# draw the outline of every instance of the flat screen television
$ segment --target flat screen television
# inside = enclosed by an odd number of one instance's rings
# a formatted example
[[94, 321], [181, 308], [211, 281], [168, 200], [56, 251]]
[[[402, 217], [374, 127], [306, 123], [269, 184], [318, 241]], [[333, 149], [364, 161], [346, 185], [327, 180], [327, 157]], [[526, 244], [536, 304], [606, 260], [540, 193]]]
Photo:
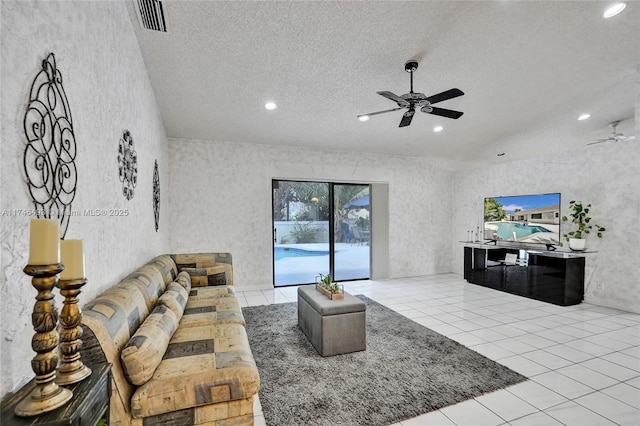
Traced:
[[508, 241], [526, 243], [535, 243], [546, 244], [547, 246], [560, 244], [560, 193], [551, 193], [549, 194], [535, 194], [511, 196], [488, 197], [484, 199], [484, 239], [491, 241]]

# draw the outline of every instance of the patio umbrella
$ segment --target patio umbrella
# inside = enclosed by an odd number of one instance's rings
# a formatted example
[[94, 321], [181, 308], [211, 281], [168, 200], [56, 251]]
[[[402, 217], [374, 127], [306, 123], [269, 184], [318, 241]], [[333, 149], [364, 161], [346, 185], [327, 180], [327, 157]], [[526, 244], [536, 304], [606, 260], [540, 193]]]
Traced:
[[368, 208], [369, 206], [369, 195], [365, 195], [363, 196], [358, 198], [351, 201], [343, 206], [343, 208], [348, 209], [364, 208]]

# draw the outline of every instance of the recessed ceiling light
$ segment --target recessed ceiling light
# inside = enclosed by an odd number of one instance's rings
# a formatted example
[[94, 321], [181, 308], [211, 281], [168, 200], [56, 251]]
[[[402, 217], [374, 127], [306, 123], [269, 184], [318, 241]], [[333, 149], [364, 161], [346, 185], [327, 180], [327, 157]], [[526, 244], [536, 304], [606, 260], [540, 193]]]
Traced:
[[590, 114], [586, 113], [581, 115], [578, 118], [579, 121], [582, 121], [587, 119], [590, 118]]
[[604, 18], [609, 18], [615, 16], [621, 12], [625, 9], [626, 5], [625, 3], [617, 3], [607, 8], [603, 15]]
[[441, 132], [443, 130], [443, 126], [435, 126], [433, 130], [435, 132]]
[[267, 102], [264, 107], [268, 110], [274, 110], [278, 107], [277, 106], [275, 103], [271, 102]]
[[370, 118], [370, 116], [366, 115], [361, 115], [363, 116], [359, 116], [358, 119], [363, 122], [366, 121], [368, 121]]

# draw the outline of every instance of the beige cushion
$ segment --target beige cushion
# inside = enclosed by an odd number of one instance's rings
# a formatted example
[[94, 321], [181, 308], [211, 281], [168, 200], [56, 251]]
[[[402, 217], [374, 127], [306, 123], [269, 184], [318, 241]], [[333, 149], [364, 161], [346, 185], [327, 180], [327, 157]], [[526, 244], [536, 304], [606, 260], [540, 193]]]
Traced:
[[[214, 297], [218, 290], [223, 290], [228, 287], [204, 287], [200, 288], [195, 288], [192, 293], [198, 292], [198, 296], [190, 296], [184, 311], [183, 317], [180, 322], [180, 328], [184, 328], [198, 326], [203, 326], [212, 324], [235, 323], [245, 325], [245, 321], [243, 315], [240, 305], [236, 297]], [[209, 298], [207, 293], [211, 293]]]
[[158, 305], [138, 329], [121, 352], [121, 360], [125, 376], [133, 385], [141, 385], [149, 381], [162, 359], [168, 346], [170, 340], [176, 330], [178, 323], [178, 319], [172, 310], [164, 305]]
[[134, 418], [147, 417], [169, 412], [228, 401], [241, 400], [252, 397], [258, 392], [260, 384], [259, 376], [244, 327], [238, 324], [222, 324], [188, 328], [180, 327], [174, 335], [164, 357], [152, 379], [137, 389], [131, 400], [131, 412]]
[[217, 266], [223, 266], [225, 270], [226, 280], [226, 285], [233, 285], [233, 278], [232, 257], [230, 253], [191, 253], [187, 254], [181, 254], [171, 255], [171, 257], [174, 261], [178, 270], [181, 271], [187, 268], [207, 268]]
[[181, 319], [188, 299], [188, 293], [185, 288], [175, 282], [171, 282], [167, 287], [166, 291], [162, 294], [158, 300], [158, 305], [164, 305], [171, 309], [179, 320]]
[[187, 293], [191, 291], [191, 287], [192, 287], [190, 275], [185, 271], [182, 271], [177, 275], [176, 282], [181, 285], [186, 289]]
[[174, 261], [169, 255], [162, 255], [154, 258], [149, 264], [157, 266], [162, 275], [165, 283], [167, 286], [170, 282], [174, 281], [177, 275], [177, 268]]
[[235, 292], [232, 286], [215, 286], [213, 287], [194, 287], [189, 293], [189, 300], [197, 300], [233, 297], [237, 299]]
[[126, 277], [122, 282], [130, 282], [136, 285], [146, 300], [148, 310], [152, 311], [156, 304], [158, 298], [166, 290], [166, 285], [162, 274], [159, 267], [156, 265], [149, 264], [137, 269]]
[[116, 420], [127, 416], [129, 402], [135, 388], [126, 378], [120, 360], [122, 349], [149, 314], [147, 307], [147, 302], [137, 285], [127, 280], [116, 285], [82, 307], [82, 321], [95, 335], [103, 350], [108, 362], [112, 364], [112, 371], [113, 395], [119, 396], [111, 398], [111, 419], [113, 424], [117, 424]]
[[188, 273], [191, 279], [191, 283], [193, 287], [216, 286], [222, 285], [223, 286], [227, 286], [227, 277], [225, 265], [219, 265], [203, 268], [184, 268], [181, 270]]

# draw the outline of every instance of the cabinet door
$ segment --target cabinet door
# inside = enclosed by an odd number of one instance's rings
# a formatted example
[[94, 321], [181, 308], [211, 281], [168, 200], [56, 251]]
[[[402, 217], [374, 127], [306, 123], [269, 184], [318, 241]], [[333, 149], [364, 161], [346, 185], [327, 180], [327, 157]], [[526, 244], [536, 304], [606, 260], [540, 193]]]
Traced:
[[564, 287], [565, 287], [564, 298], [563, 302], [565, 306], [577, 304], [581, 303], [584, 297], [584, 287], [585, 265], [585, 258], [566, 259], [566, 271]]
[[487, 266], [487, 250], [478, 248], [473, 248], [473, 270], [484, 270]]
[[468, 281], [470, 281], [472, 276], [473, 258], [473, 254], [472, 250], [474, 250], [470, 247], [464, 247], [464, 279]]
[[534, 256], [533, 262], [530, 262], [531, 274], [531, 296], [536, 299], [560, 305], [564, 305], [565, 275], [566, 277], [566, 260], [561, 258], [553, 258], [545, 256]]

